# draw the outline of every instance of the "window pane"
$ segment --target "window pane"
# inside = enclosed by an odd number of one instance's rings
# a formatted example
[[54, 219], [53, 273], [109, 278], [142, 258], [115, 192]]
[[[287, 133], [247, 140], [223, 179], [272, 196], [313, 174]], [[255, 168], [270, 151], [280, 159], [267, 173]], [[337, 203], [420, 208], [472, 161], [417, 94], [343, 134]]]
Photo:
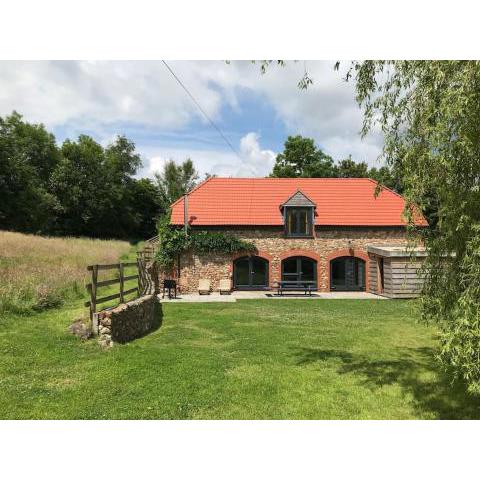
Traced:
[[252, 260], [252, 286], [265, 286], [267, 283], [267, 262], [261, 258], [255, 257]]
[[249, 262], [248, 258], [243, 258], [235, 261], [235, 281], [236, 285], [249, 285]]
[[287, 274], [296, 274], [297, 272], [297, 260], [296, 256], [291, 258], [285, 259], [283, 262], [283, 272]]
[[304, 235], [306, 235], [308, 231], [307, 228], [308, 223], [307, 220], [307, 211], [305, 210], [299, 210], [298, 213], [298, 233]]
[[333, 285], [338, 286], [344, 286], [346, 283], [346, 269], [345, 260], [346, 259], [342, 258], [337, 260], [332, 261], [331, 265], [332, 271], [332, 281]]
[[312, 260], [307, 258], [303, 258], [301, 261], [302, 275], [302, 280], [309, 281], [314, 281], [314, 273], [316, 262]]
[[311, 210], [307, 208], [297, 208], [287, 207], [286, 216], [286, 230], [288, 234], [293, 235], [297, 235], [302, 236], [311, 235], [312, 231], [312, 219]]

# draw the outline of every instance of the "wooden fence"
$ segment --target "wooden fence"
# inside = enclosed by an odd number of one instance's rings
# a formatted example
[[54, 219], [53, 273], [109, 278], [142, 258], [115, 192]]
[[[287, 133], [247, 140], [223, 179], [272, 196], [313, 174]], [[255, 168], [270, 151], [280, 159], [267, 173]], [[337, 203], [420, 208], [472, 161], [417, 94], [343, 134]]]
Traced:
[[[124, 303], [126, 296], [135, 292], [139, 296], [151, 293], [152, 283], [146, 269], [145, 259], [139, 257], [136, 262], [132, 262], [112, 264], [91, 265], [86, 268], [91, 274], [91, 283], [85, 285], [90, 296], [90, 300], [84, 304], [90, 309], [90, 320], [97, 311], [97, 305], [118, 299], [118, 304]], [[100, 288], [119, 284], [118, 293], [103, 296], [99, 296], [98, 289]], [[114, 270], [118, 273], [118, 277], [99, 281], [98, 276], [99, 271], [105, 270]], [[137, 267], [137, 273], [132, 275], [125, 275], [125, 268], [134, 266]], [[137, 279], [137, 286], [131, 288], [125, 289], [125, 282]]]

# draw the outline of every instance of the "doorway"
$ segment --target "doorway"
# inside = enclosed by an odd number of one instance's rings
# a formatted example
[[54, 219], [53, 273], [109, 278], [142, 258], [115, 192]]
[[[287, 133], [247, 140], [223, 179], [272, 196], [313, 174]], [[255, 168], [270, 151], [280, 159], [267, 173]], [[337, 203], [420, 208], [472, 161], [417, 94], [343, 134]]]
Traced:
[[242, 257], [234, 261], [234, 288], [239, 289], [263, 289], [268, 287], [268, 276], [269, 262], [261, 257], [255, 256], [245, 256], [247, 257]]
[[330, 290], [337, 291], [365, 291], [365, 261], [359, 258], [351, 256], [344, 256], [332, 260], [330, 264]]

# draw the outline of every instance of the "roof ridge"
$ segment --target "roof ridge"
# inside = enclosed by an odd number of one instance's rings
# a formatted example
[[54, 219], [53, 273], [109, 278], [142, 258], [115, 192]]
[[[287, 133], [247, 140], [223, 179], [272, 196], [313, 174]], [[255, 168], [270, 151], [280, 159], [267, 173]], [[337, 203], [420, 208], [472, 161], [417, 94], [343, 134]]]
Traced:
[[345, 181], [352, 180], [376, 181], [368, 177], [217, 177], [219, 176], [214, 177], [212, 176], [205, 180], [202, 184], [209, 180], [213, 179], [218, 180], [257, 180], [264, 181], [262, 180], [275, 181], [288, 181], [286, 180], [295, 181], [301, 181], [305, 180], [309, 181], [318, 180]]

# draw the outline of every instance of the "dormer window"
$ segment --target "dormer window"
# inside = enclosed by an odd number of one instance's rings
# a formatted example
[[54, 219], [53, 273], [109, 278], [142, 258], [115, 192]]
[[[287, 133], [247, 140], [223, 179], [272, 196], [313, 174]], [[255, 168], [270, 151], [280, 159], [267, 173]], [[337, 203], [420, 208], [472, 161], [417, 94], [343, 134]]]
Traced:
[[314, 227], [315, 204], [299, 190], [294, 195], [281, 205], [284, 221], [285, 231], [286, 237], [313, 237]]
[[305, 236], [312, 236], [312, 225], [313, 223], [312, 218], [313, 208], [286, 207], [286, 230], [287, 236], [292, 236], [296, 237]]

